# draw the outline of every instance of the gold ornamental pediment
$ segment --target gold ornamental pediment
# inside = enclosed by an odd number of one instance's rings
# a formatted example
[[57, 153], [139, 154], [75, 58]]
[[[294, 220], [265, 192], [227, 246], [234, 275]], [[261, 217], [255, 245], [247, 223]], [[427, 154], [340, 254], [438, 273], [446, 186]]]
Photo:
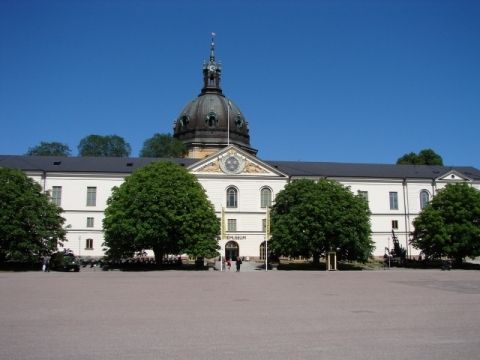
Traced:
[[202, 167], [196, 170], [199, 172], [212, 173], [219, 173], [221, 172], [220, 165], [220, 161], [217, 160], [206, 164]]
[[263, 174], [268, 173], [268, 171], [259, 165], [253, 162], [249, 161], [247, 161], [245, 165], [244, 172], [247, 173], [251, 174], [254, 173], [259, 174]]

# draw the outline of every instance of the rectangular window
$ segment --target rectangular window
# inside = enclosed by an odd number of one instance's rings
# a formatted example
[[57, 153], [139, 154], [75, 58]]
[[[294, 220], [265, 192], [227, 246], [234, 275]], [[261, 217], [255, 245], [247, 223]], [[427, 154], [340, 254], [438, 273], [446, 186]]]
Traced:
[[51, 199], [52, 203], [58, 206], [61, 206], [62, 186], [53, 186], [52, 189]]
[[87, 206], [96, 206], [96, 202], [97, 188], [95, 187], [87, 187]]
[[85, 249], [88, 250], [93, 250], [93, 239], [86, 239], [86, 245]]
[[398, 193], [396, 192], [391, 192], [389, 193], [390, 205], [390, 209], [393, 210], [398, 210]]
[[393, 220], [391, 221], [392, 229], [398, 229], [398, 220]]
[[237, 231], [237, 223], [236, 219], [228, 219], [228, 231], [231, 232]]
[[363, 198], [368, 202], [368, 191], [363, 191], [359, 190], [358, 193], [359, 196]]
[[94, 218], [92, 217], [87, 217], [87, 227], [89, 228], [93, 228], [94, 226]]

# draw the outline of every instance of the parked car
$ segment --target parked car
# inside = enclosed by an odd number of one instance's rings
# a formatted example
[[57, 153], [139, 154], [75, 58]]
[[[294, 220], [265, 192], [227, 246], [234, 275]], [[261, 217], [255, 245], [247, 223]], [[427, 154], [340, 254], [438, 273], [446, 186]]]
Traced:
[[80, 262], [76, 258], [73, 253], [64, 251], [62, 252], [53, 253], [50, 262], [50, 267], [52, 270], [63, 271], [69, 271], [73, 270], [75, 272], [80, 272]]

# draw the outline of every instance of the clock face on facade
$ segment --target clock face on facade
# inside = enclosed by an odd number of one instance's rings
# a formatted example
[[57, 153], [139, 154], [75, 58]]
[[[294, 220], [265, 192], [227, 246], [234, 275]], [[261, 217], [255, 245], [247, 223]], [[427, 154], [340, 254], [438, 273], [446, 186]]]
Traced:
[[235, 155], [229, 155], [223, 160], [221, 164], [222, 166], [222, 170], [227, 173], [237, 174], [241, 172], [243, 168], [243, 160], [237, 156]]
[[236, 157], [232, 156], [229, 156], [225, 162], [225, 166], [228, 171], [233, 172], [237, 171], [239, 167], [240, 164], [238, 159]]

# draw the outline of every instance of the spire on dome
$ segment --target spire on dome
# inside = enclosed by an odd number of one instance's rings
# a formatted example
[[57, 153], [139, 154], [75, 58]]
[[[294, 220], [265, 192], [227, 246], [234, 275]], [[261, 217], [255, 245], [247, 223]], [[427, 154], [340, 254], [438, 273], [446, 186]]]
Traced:
[[215, 63], [215, 52], [214, 54], [215, 48], [215, 42], [214, 42], [216, 34], [213, 31], [211, 34], [211, 39], [210, 56], [210, 63]]
[[216, 34], [213, 32], [211, 33], [210, 56], [208, 63], [204, 62], [203, 68], [204, 86], [201, 91], [202, 94], [207, 93], [214, 93], [223, 94], [220, 86], [221, 64], [216, 62], [215, 55], [215, 38]]

